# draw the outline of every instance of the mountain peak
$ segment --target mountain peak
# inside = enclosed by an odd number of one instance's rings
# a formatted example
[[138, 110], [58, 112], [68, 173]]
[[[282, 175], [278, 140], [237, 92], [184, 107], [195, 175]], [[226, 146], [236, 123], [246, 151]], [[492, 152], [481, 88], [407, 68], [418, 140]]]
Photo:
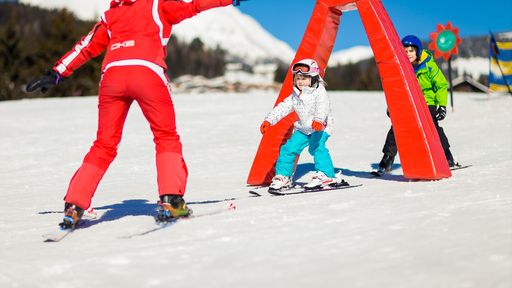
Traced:
[[249, 62], [259, 62], [274, 59], [278, 59], [285, 63], [289, 63], [293, 58], [295, 52], [289, 45], [273, 36], [259, 24], [256, 20], [237, 9], [231, 6], [213, 9], [206, 11], [195, 17], [186, 20], [173, 27], [173, 33], [177, 38], [188, 42], [195, 38], [199, 38], [208, 46], [214, 48], [218, 46], [226, 50], [232, 55], [234, 55]]

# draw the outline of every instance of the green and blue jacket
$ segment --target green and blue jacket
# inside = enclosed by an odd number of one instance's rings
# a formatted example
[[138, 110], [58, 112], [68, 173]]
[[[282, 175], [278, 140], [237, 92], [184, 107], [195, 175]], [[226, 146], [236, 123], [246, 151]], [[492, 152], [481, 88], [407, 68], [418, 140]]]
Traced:
[[423, 50], [420, 59], [419, 64], [413, 66], [417, 78], [424, 95], [427, 105], [432, 106], [447, 106], [448, 83], [442, 72], [437, 65], [431, 52], [427, 50]]

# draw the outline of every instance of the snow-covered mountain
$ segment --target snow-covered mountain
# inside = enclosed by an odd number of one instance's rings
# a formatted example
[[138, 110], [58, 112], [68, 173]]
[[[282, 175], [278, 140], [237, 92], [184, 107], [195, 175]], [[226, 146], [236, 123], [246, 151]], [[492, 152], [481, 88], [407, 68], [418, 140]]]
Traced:
[[355, 46], [350, 48], [333, 52], [330, 58], [328, 65], [329, 66], [345, 65], [351, 63], [356, 63], [362, 60], [368, 59], [373, 57], [373, 52], [370, 46]]
[[[173, 27], [173, 33], [178, 39], [189, 42], [195, 38], [200, 38], [205, 45], [212, 48], [219, 46], [225, 50], [230, 54], [251, 63], [276, 59], [286, 63], [291, 61], [295, 52], [288, 44], [276, 38], [265, 29], [254, 19], [232, 6], [207, 10], [196, 17], [188, 19]], [[95, 19], [107, 9], [109, 1], [105, 0], [71, 1], [65, 0], [24, 0], [20, 2], [23, 2], [47, 8], [66, 8], [76, 14], [79, 18], [88, 20]]]
[[200, 17], [191, 18], [184, 21], [174, 27], [174, 34], [180, 39], [190, 41], [195, 38], [199, 38], [210, 47], [215, 47], [218, 45], [233, 54], [251, 62], [258, 60], [278, 59], [288, 64], [292, 60], [295, 53], [293, 49], [286, 43], [276, 38], [261, 26], [256, 20], [237, 9], [231, 6], [215, 9], [201, 13]]

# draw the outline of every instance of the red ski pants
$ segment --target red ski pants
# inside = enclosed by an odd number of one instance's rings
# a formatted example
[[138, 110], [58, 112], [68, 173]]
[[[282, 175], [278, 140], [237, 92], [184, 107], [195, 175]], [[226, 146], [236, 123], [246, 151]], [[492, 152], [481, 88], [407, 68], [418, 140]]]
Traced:
[[188, 173], [182, 154], [182, 145], [176, 130], [174, 107], [163, 71], [159, 75], [149, 68], [141, 66], [110, 67], [104, 74], [100, 84], [99, 95], [99, 109], [97, 137], [81, 165], [72, 178], [65, 198], [66, 202], [71, 203], [85, 209], [90, 206], [91, 200], [102, 177], [117, 154], [117, 148], [122, 136], [122, 131], [130, 106], [134, 100], [138, 103], [153, 132], [156, 149], [156, 157], [157, 179], [159, 195], [173, 194], [184, 195]]

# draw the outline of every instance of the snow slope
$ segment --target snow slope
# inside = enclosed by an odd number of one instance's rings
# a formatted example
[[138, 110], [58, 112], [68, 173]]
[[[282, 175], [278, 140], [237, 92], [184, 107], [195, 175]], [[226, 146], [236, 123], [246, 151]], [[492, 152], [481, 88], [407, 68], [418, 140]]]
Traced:
[[[137, 105], [133, 106], [128, 117], [118, 156], [101, 183], [92, 204], [101, 216], [59, 243], [43, 243], [41, 235], [55, 227], [61, 218], [62, 200], [69, 181], [95, 137], [97, 97], [0, 102], [0, 188], [2, 199], [0, 203], [0, 287], [137, 287], [325, 287], [512, 288], [512, 179], [507, 173], [512, 169], [512, 98], [462, 93], [455, 93], [455, 113], [450, 110], [443, 124], [457, 159], [474, 167], [454, 172], [452, 178], [439, 181], [408, 181], [402, 177], [400, 168], [383, 179], [369, 178], [368, 171], [378, 162], [389, 123], [385, 113], [385, 100], [382, 92], [330, 92], [337, 127], [328, 144], [336, 167], [342, 170], [347, 182], [365, 185], [359, 188], [321, 193], [280, 197], [248, 197], [245, 181], [260, 139], [259, 125], [275, 101], [276, 93], [255, 91], [242, 94], [177, 94], [173, 96], [190, 176], [186, 198], [197, 215], [236, 203], [237, 211], [179, 222], [172, 227], [140, 237], [119, 239], [124, 236], [152, 227], [157, 192], [152, 137]], [[308, 181], [307, 170], [313, 167], [312, 158], [306, 152], [300, 160], [297, 173], [304, 176], [298, 181]]]

